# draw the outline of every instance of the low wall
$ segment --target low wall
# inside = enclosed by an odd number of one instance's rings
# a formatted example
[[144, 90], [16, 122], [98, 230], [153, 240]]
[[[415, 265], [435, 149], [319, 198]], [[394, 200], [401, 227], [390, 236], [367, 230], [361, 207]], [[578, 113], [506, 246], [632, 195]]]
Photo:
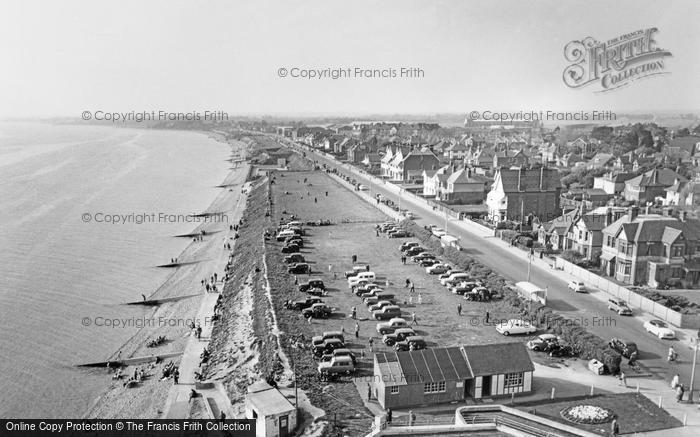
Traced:
[[696, 314], [683, 314], [666, 307], [618, 284], [567, 261], [560, 257], [556, 257], [556, 268], [564, 271], [601, 290], [614, 297], [619, 298], [627, 302], [630, 307], [639, 309], [671, 324], [680, 328], [695, 329], [700, 329], [700, 315]]

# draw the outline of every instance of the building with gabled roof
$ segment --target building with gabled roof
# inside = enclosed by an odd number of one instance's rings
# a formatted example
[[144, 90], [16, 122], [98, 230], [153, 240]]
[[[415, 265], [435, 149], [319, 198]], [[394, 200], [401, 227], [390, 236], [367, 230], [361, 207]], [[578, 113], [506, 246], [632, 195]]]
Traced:
[[526, 216], [533, 215], [543, 222], [549, 221], [560, 215], [560, 196], [561, 188], [559, 172], [555, 169], [541, 167], [530, 169], [523, 168], [513, 169], [499, 169], [496, 173], [491, 189], [487, 196], [488, 214], [491, 221], [495, 222], [507, 220], [521, 221]]
[[666, 197], [666, 189], [679, 181], [683, 183], [687, 182], [687, 179], [669, 168], [655, 168], [644, 173], [625, 182], [624, 198], [629, 201], [633, 201], [642, 203], [655, 201], [656, 197]]
[[401, 352], [382, 352], [374, 354], [374, 394], [382, 407], [395, 409], [423, 405], [429, 405], [489, 397], [531, 392], [534, 366], [523, 342], [480, 345], [470, 345], [424, 349], [424, 350]]

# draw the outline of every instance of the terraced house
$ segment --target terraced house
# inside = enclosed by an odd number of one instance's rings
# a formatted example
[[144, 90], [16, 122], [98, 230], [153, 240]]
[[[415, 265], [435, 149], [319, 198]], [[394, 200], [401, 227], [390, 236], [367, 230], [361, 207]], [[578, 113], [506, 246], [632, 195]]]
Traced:
[[601, 265], [605, 274], [625, 284], [641, 284], [657, 287], [680, 284], [686, 287], [697, 286], [700, 278], [700, 221], [693, 219], [687, 219], [685, 213], [681, 212], [679, 218], [654, 214], [639, 214], [639, 208], [633, 206], [624, 216], [603, 229], [603, 244], [601, 258]]

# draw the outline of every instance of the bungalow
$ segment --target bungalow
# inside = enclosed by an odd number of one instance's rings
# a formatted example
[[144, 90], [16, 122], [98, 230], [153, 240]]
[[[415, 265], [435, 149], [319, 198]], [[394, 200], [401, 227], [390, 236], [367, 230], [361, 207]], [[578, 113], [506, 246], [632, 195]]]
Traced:
[[376, 353], [374, 357], [374, 394], [382, 408], [398, 409], [407, 407], [464, 401], [468, 399], [473, 399], [531, 392], [533, 388], [532, 379], [534, 367], [523, 342], [431, 348], [417, 351]]
[[263, 381], [252, 385], [248, 389], [245, 400], [245, 417], [256, 421], [256, 437], [286, 437], [294, 434], [295, 429], [297, 425], [297, 414], [295, 406], [277, 389], [272, 387]]

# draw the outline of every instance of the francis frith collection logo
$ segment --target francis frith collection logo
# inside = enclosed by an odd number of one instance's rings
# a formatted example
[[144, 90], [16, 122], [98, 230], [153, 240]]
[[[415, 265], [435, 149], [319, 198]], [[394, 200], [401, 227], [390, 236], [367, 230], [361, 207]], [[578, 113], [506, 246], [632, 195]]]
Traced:
[[624, 87], [637, 80], [657, 75], [668, 74], [664, 58], [672, 55], [669, 51], [658, 47], [654, 38], [658, 28], [647, 28], [628, 33], [601, 43], [590, 36], [578, 41], [572, 41], [565, 46], [564, 53], [566, 60], [572, 63], [565, 68], [563, 75], [564, 84], [572, 88], [580, 88], [591, 85], [596, 85], [601, 88], [596, 92], [605, 92]]

